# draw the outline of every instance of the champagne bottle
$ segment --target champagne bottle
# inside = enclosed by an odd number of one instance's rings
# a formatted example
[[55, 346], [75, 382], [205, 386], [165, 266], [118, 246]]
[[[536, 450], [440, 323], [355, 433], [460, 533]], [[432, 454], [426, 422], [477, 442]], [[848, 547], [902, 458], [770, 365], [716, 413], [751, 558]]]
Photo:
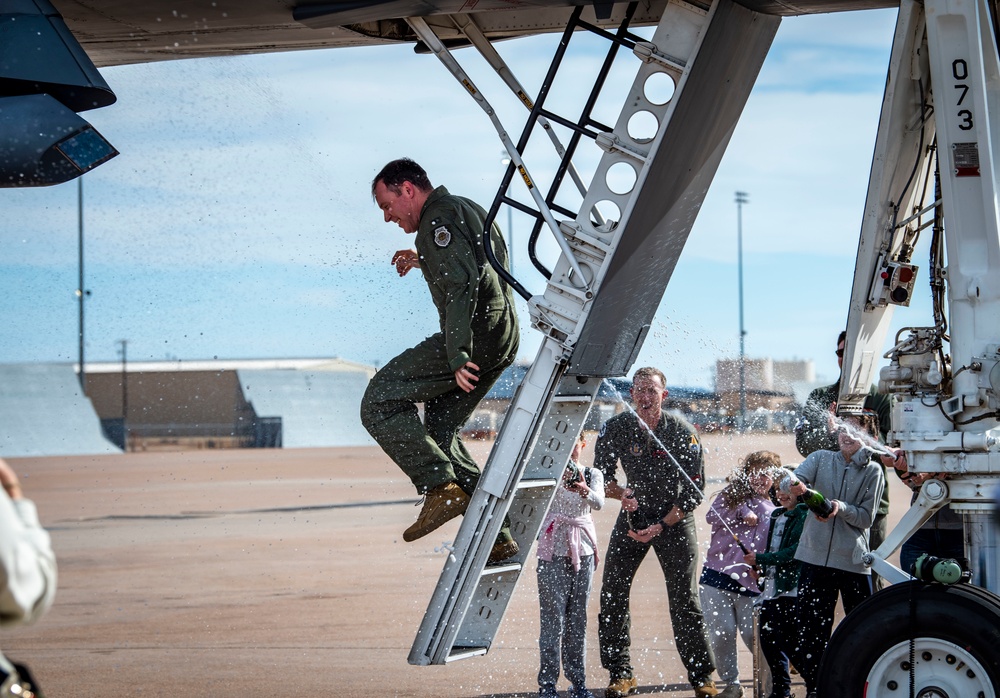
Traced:
[[[821, 518], [827, 518], [833, 511], [833, 505], [823, 494], [816, 490], [808, 488], [803, 495], [798, 496], [798, 501], [806, 504], [811, 511]], [[787, 492], [800, 482], [794, 476], [788, 475], [781, 484], [782, 489]]]

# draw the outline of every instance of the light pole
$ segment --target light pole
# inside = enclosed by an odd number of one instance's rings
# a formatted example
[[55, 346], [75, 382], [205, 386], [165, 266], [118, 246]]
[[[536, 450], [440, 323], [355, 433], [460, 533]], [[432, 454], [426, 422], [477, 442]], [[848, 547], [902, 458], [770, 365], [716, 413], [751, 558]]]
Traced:
[[121, 380], [122, 390], [122, 421], [123, 443], [123, 450], [128, 452], [128, 436], [127, 417], [128, 405], [127, 382], [127, 339], [122, 339], [117, 341], [121, 345], [122, 368], [122, 376]]
[[78, 288], [76, 292], [78, 299], [78, 337], [79, 379], [82, 393], [86, 396], [86, 380], [84, 362], [84, 299], [85, 295], [84, 284], [84, 253], [83, 230], [83, 178], [78, 176]]
[[742, 216], [742, 205], [749, 203], [747, 192], [737, 191], [735, 195], [735, 201], [737, 205], [738, 219], [737, 239], [738, 245], [738, 292], [739, 314], [739, 363], [740, 385], [739, 391], [740, 405], [740, 413], [739, 432], [746, 431], [746, 419], [747, 401], [746, 388], [745, 339], [746, 333], [744, 325], [743, 274]]

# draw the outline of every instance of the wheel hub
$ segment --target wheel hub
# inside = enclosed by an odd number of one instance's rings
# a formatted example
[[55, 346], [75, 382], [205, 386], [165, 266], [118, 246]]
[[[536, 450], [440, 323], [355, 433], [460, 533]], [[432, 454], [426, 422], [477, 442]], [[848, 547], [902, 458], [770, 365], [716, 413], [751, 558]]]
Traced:
[[911, 646], [908, 640], [889, 648], [875, 663], [870, 670], [866, 685], [867, 698], [906, 698], [910, 695], [911, 675], [915, 690], [913, 694], [917, 698], [997, 698], [987, 671], [967, 650], [953, 643], [935, 638], [915, 638], [913, 646], [913, 662], [910, 658]]

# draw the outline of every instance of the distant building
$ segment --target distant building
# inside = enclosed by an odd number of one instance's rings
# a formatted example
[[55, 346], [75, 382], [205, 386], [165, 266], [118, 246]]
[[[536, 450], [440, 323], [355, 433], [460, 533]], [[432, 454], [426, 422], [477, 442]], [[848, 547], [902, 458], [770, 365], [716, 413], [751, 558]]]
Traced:
[[87, 363], [86, 391], [110, 440], [129, 450], [267, 447], [318, 447], [374, 444], [360, 422], [358, 405], [375, 367], [334, 358], [319, 359], [129, 362], [124, 369], [120, 363]]
[[806, 384], [814, 384], [816, 380], [815, 366], [813, 360], [790, 360], [786, 361], [773, 361], [773, 367], [774, 383], [776, 388], [794, 393], [798, 385]]
[[[796, 386], [815, 382], [815, 370], [812, 360], [775, 361], [769, 358], [756, 359], [746, 359], [744, 363], [743, 385], [745, 386], [747, 415], [750, 428], [768, 430], [786, 430], [791, 428], [798, 405], [796, 401]], [[716, 362], [716, 391], [719, 397], [720, 410], [731, 422], [738, 417], [741, 409], [740, 359], [721, 359]]]

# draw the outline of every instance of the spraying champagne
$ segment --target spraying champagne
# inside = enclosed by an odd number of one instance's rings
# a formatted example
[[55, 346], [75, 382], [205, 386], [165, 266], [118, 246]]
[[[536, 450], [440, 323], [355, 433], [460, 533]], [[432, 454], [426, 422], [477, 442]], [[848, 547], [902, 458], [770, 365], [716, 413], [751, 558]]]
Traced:
[[[833, 504], [823, 494], [816, 490], [807, 487], [806, 492], [802, 495], [798, 496], [798, 501], [806, 504], [810, 510], [814, 512], [819, 518], [828, 518], [833, 511]], [[783, 491], [790, 493], [791, 488], [801, 483], [793, 475], [789, 475], [783, 479], [780, 486]]]

